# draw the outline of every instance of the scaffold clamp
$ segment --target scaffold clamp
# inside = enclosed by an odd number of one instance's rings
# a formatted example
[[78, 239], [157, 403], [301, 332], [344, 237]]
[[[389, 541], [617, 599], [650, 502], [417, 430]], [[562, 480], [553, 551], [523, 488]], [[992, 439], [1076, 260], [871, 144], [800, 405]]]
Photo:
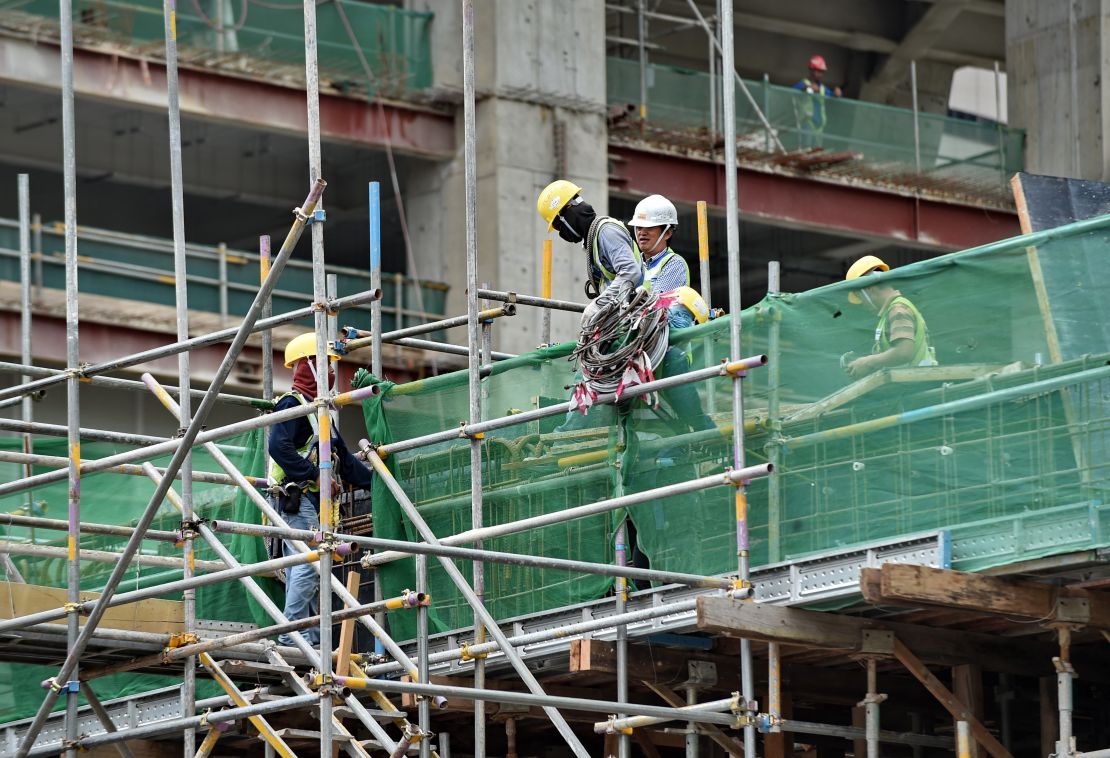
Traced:
[[471, 651], [471, 647], [469, 642], [463, 642], [460, 646], [460, 660], [465, 661], [484, 659], [488, 657], [488, 653], [484, 652], [475, 653]]
[[63, 611], [67, 614], [75, 613], [82, 616], [85, 612], [83, 608], [83, 604], [79, 602], [67, 602], [63, 604]]
[[310, 225], [314, 223], [322, 223], [326, 221], [326, 209], [318, 208], [313, 211], [311, 215], [305, 217], [305, 221], [306, 225]]
[[460, 426], [459, 437], [474, 440], [481, 440], [485, 438], [484, 432], [470, 433], [466, 432], [467, 422], [460, 422]]

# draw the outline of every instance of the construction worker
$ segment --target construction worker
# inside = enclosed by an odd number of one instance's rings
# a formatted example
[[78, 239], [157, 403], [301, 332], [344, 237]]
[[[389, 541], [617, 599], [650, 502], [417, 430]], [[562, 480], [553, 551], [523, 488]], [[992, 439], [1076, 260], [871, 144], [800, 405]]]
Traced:
[[[316, 531], [319, 527], [319, 474], [317, 413], [271, 426], [268, 449], [272, 462], [270, 476], [272, 483], [270, 501], [292, 528]], [[294, 337], [285, 347], [285, 367], [293, 370], [292, 389], [275, 400], [275, 412], [313, 403], [317, 398], [316, 335], [310, 332]], [[286, 596], [284, 614], [289, 620], [303, 619], [316, 614], [319, 580], [311, 564], [301, 564], [287, 570], [285, 580]], [[331, 430], [333, 489], [337, 494], [343, 483], [368, 490], [373, 482], [371, 472], [349, 452], [333, 419]], [[319, 643], [319, 630], [313, 627], [300, 632], [311, 645]], [[330, 362], [339, 360], [340, 356], [329, 349], [328, 387], [333, 387], [334, 375]], [[282, 544], [284, 555], [296, 554], [292, 544], [287, 541]], [[280, 645], [293, 645], [292, 639], [288, 634], [277, 638]]]
[[[881, 280], [871, 285], [848, 293], [848, 300], [854, 304], [864, 304], [878, 315], [871, 355], [842, 361], [845, 371], [854, 379], [858, 379], [885, 368], [937, 365], [934, 349], [930, 345], [928, 328], [920, 311], [896, 289]], [[851, 281], [890, 270], [889, 266], [877, 256], [867, 255], [855, 262], [848, 270], [845, 279]]]
[[685, 260], [668, 246], [678, 224], [677, 209], [665, 196], [655, 194], [645, 198], [637, 204], [632, 218], [627, 225], [632, 228], [643, 260], [650, 288], [657, 292], [671, 291], [683, 286], [689, 287], [691, 283], [689, 267]]
[[813, 55], [809, 62], [809, 76], [796, 83], [792, 88], [806, 93], [808, 97], [799, 97], [795, 104], [801, 135], [802, 146], [807, 147], [820, 146], [822, 134], [827, 122], [825, 97], [841, 97], [842, 93], [839, 87], [831, 88], [822, 82], [828, 66], [822, 55]]
[[537, 211], [548, 225], [548, 232], [557, 231], [562, 239], [572, 244], [582, 244], [587, 256], [587, 281], [585, 287], [586, 295], [599, 307], [614, 299], [622, 301], [646, 280], [640, 251], [622, 221], [608, 216], [600, 216], [581, 196], [581, 187], [567, 180], [560, 179], [549, 184], [540, 194], [537, 201]]

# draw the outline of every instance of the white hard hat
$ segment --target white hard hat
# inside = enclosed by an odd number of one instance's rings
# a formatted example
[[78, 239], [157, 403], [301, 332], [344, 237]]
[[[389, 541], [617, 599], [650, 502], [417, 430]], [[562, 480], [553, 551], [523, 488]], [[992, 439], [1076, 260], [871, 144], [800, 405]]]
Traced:
[[645, 198], [638, 203], [632, 218], [627, 224], [632, 227], [651, 227], [667, 225], [677, 226], [678, 220], [676, 208], [668, 199], [661, 195], [655, 194]]

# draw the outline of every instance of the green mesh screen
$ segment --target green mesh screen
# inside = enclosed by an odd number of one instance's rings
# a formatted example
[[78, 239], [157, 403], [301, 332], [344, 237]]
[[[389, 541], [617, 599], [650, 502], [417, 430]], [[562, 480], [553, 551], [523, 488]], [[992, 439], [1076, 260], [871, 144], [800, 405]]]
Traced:
[[[390, 5], [343, 0], [341, 7], [350, 31], [334, 3], [323, 3], [317, 6], [318, 58], [322, 83], [340, 89], [398, 96], [431, 86], [430, 30], [433, 14], [406, 10]], [[219, 3], [208, 0], [188, 0], [176, 3], [176, 22], [180, 61], [185, 64], [223, 67], [303, 84], [304, 48], [303, 8], [295, 3], [254, 4], [244, 1]], [[159, 57], [164, 54], [163, 4], [158, 0], [77, 0], [74, 5], [75, 38], [78, 42], [105, 40], [139, 47]], [[58, 4], [47, 0], [3, 0], [0, 10], [57, 20]], [[368, 86], [359, 51], [371, 70], [375, 80]], [[275, 72], [273, 64], [283, 64], [290, 68]], [[222, 19], [216, 8], [225, 8]]]
[[[155, 483], [144, 477], [102, 473], [81, 478], [81, 521], [93, 523], [131, 525], [138, 519], [154, 492]], [[57, 667], [0, 663], [0, 723], [34, 714], [44, 695], [38, 683], [57, 673]], [[197, 616], [201, 618], [268, 624], [273, 623], [236, 581], [197, 589]], [[261, 513], [236, 487], [194, 482], [194, 504], [199, 516], [210, 518], [260, 523]], [[63, 482], [32, 490], [30, 507], [25, 492], [0, 498], [0, 511], [66, 520], [68, 484]], [[101, 700], [179, 684], [180, 676], [125, 674], [92, 680], [92, 687]], [[27, 584], [65, 588], [67, 573], [65, 558], [11, 556]], [[264, 475], [264, 454], [261, 431], [222, 441], [223, 449], [243, 473]], [[179, 579], [182, 572], [159, 567], [134, 566], [127, 571], [118, 591], [127, 591]], [[66, 532], [0, 525], [3, 540], [66, 547]], [[262, 539], [224, 534], [224, 543], [244, 564], [267, 560]], [[81, 590], [100, 591], [115, 564], [87, 561], [81, 563]], [[121, 537], [85, 534], [80, 541], [83, 549], [121, 552], [127, 541]], [[175, 531], [180, 528], [180, 513], [167, 502], [163, 504], [151, 528]], [[127, 448], [106, 443], [84, 442], [81, 449], [82, 458], [94, 459], [122, 452]], [[39, 455], [67, 456], [67, 444], [64, 439], [37, 439], [33, 450]], [[166, 542], [145, 541], [141, 550], [144, 554], [180, 557], [181, 550]], [[199, 471], [221, 471], [217, 464], [200, 448], [193, 453], [193, 467]], [[0, 482], [24, 477], [22, 465], [0, 461]], [[198, 560], [218, 560], [214, 552], [200, 538], [196, 542]], [[0, 450], [22, 451], [22, 439], [0, 436]], [[220, 691], [212, 682], [198, 680], [198, 696], [211, 696]], [[264, 588], [281, 603], [281, 592], [269, 578], [257, 578]], [[165, 466], [169, 457], [151, 460], [157, 466]], [[35, 474], [49, 469], [35, 467]], [[165, 599], [180, 600], [180, 594]]]
[[[973, 570], [1110, 542], [1104, 496], [1110, 476], [1110, 316], [1103, 296], [1109, 275], [1096, 257], [1109, 241], [1105, 222], [1086, 222], [1034, 238], [1013, 240], [920, 263], [867, 279], [895, 288], [915, 304], [927, 323], [939, 366], [884, 370], [855, 382], [839, 368], [842, 353], [871, 353], [877, 314], [846, 299], [852, 285], [843, 282], [803, 293], [771, 296], [743, 311], [743, 355], [767, 353], [775, 366], [751, 371], [744, 383], [747, 464], [775, 460], [780, 474], [750, 484], [751, 563], [757, 566], [864, 543], [942, 529], [951, 532], [953, 566]], [[500, 430], [483, 444], [485, 524], [493, 524], [710, 474], [730, 465], [731, 395], [728, 379], [696, 384], [701, 412], [676, 415], [667, 394], [656, 411], [639, 401], [591, 411], [580, 430], [554, 432], [562, 417]], [[630, 508], [638, 546], [652, 567], [708, 574], [736, 570], [736, 534], [732, 490], [720, 487], [692, 495], [657, 500]], [[471, 524], [469, 449], [465, 439], [396, 455], [386, 461], [440, 537], [463, 530]], [[459, 373], [386, 389], [365, 411], [370, 440], [380, 443], [453, 427], [468, 416], [466, 376]], [[486, 418], [566, 401], [575, 378], [565, 344], [496, 364], [481, 384]], [[610, 580], [486, 564], [487, 600], [501, 619], [596, 598], [610, 590]], [[498, 539], [489, 548], [612, 562], [616, 514]], [[671, 371], [718, 363], [728, 356], [729, 318], [672, 333], [671, 345], [683, 354]], [[431, 589], [439, 629], [470, 624], [468, 609], [432, 562]], [[414, 537], [414, 532], [381, 485], [373, 503], [378, 535]], [[414, 586], [412, 561], [389, 564], [381, 573], [388, 593]], [[702, 411], [717, 429], [697, 430]], [[401, 637], [412, 631], [409, 620], [397, 616]]]
[[[915, 147], [914, 111], [847, 98], [819, 98], [788, 87], [745, 79], [745, 85], [787, 151], [821, 148], [829, 152], [846, 151], [860, 155], [860, 159], [834, 165], [831, 170], [893, 178], [908, 172], [925, 176], [938, 188], [949, 190], [969, 184], [981, 187], [1005, 188], [1009, 175], [1024, 168], [1024, 130], [930, 113], [917, 114], [918, 143]], [[665, 129], [703, 131], [710, 128], [710, 76], [705, 72], [658, 64], [648, 64], [647, 122]], [[607, 92], [610, 105], [638, 104], [640, 96], [640, 69], [638, 61], [607, 58]], [[774, 142], [742, 90], [736, 88], [737, 136], [742, 150], [758, 153], [773, 152]], [[920, 175], [914, 180], [920, 186]]]

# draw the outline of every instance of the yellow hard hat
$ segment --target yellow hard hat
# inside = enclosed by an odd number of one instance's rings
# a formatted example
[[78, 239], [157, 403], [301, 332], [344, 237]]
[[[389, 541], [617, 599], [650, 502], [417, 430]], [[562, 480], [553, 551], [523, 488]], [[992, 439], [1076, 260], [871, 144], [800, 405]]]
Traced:
[[[315, 332], [308, 332], [293, 338], [285, 347], [285, 368], [292, 368], [294, 362], [301, 358], [311, 358], [316, 356], [317, 343]], [[341, 356], [329, 346], [328, 351], [329, 358], [333, 361], [339, 361]]]
[[677, 297], [678, 301], [691, 312], [698, 324], [703, 324], [709, 319], [709, 308], [706, 302], [696, 290], [688, 286], [684, 286], [675, 289], [672, 294]]
[[537, 210], [539, 214], [548, 224], [548, 232], [553, 231], [553, 223], [555, 218], [567, 204], [571, 200], [580, 193], [582, 188], [572, 182], [563, 179], [559, 179], [552, 182], [543, 189], [537, 200]]
[[[851, 265], [845, 277], [845, 281], [851, 281], [876, 271], [889, 271], [890, 267], [881, 259], [876, 256], [868, 255], [861, 258]], [[863, 302], [855, 292], [848, 292], [849, 303], [860, 304]]]

